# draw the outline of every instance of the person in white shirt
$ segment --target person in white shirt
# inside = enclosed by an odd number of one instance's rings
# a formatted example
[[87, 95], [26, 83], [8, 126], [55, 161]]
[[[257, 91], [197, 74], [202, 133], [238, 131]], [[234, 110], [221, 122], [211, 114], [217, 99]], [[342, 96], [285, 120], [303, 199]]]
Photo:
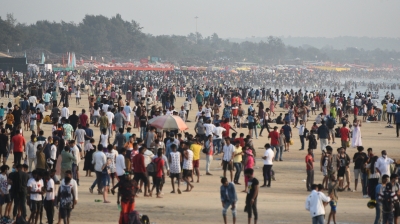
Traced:
[[45, 192], [42, 177], [35, 169], [32, 173], [32, 178], [29, 179], [27, 185], [27, 192], [30, 196], [30, 206], [31, 214], [29, 220], [32, 220], [32, 223], [37, 223], [42, 204], [42, 193], [44, 193]]
[[186, 99], [183, 106], [184, 106], [184, 110], [186, 111], [186, 120], [187, 120], [189, 112], [189, 111], [191, 108], [191, 103], [188, 99], [187, 97]]
[[222, 164], [221, 164], [223, 167], [223, 177], [226, 177], [226, 171], [228, 168], [230, 172], [231, 182], [233, 181], [233, 165], [234, 151], [235, 151], [234, 147], [230, 142], [230, 138], [228, 137], [224, 139], [226, 144], [225, 144], [222, 151]]
[[382, 157], [379, 157], [375, 164], [375, 168], [376, 168], [380, 175], [381, 176], [385, 175], [385, 174], [390, 176], [390, 165], [396, 162], [392, 159], [387, 157], [387, 153], [386, 150], [381, 151]]
[[112, 127], [112, 122], [114, 118], [114, 114], [111, 112], [111, 108], [108, 108], [108, 113], [107, 111], [106, 115], [108, 118], [109, 126], [108, 124], [108, 129], [109, 137], [112, 137], [113, 136]]
[[183, 118], [181, 119], [185, 121], [187, 120], [187, 113], [184, 109], [184, 106], [182, 106], [180, 111], [179, 112], [179, 117]]
[[214, 153], [218, 154], [221, 153], [222, 143], [221, 145], [222, 139], [222, 133], [226, 131], [226, 129], [220, 126], [220, 123], [216, 123], [215, 128], [213, 130], [214, 139], [213, 137], [213, 153]]
[[55, 199], [55, 185], [54, 181], [50, 176], [49, 172], [46, 171], [44, 174], [44, 179], [47, 183], [46, 182], [46, 187], [45, 192], [46, 190], [45, 198], [43, 202], [44, 203], [43, 205], [46, 212], [46, 214], [48, 221], [49, 224], [53, 224], [54, 212], [54, 206], [53, 202]]
[[37, 160], [36, 155], [37, 149], [37, 145], [38, 145], [36, 141], [35, 142], [36, 136], [37, 135], [33, 135], [35, 134], [31, 135], [31, 141], [27, 142], [25, 148], [29, 164], [29, 172], [33, 172], [31, 171], [34, 170], [32, 165], [33, 163], [36, 169]]
[[63, 118], [63, 117], [67, 119], [69, 118], [70, 114], [68, 107], [65, 105], [64, 106], [61, 110], [61, 117], [59, 118]]
[[[205, 131], [205, 136], [213, 135], [213, 132], [215, 128], [216, 128], [214, 124], [211, 124], [211, 120], [209, 119], [207, 119], [205, 125], [204, 123]], [[203, 140], [205, 139], [200, 139]]]
[[124, 176], [126, 171], [125, 158], [126, 152], [126, 148], [122, 148], [121, 147], [120, 152], [116, 158], [116, 162], [115, 164], [116, 170], [116, 174], [118, 177], [119, 181], [115, 186], [111, 188], [111, 191], [113, 195], [115, 194], [115, 190], [120, 184], [120, 182], [125, 180], [125, 178]]
[[310, 214], [312, 218], [312, 223], [320, 224], [324, 224], [324, 222], [325, 208], [324, 203], [330, 202], [330, 197], [328, 197], [323, 193], [318, 191], [318, 186], [314, 183], [311, 187], [312, 190], [310, 195], [307, 197], [305, 205], [305, 209], [310, 212]]
[[126, 125], [130, 125], [131, 119], [132, 107], [131, 109], [130, 104], [131, 103], [127, 102], [123, 109], [126, 115], [126, 119], [125, 121]]
[[93, 154], [92, 163], [93, 165], [94, 163], [94, 168], [96, 175], [96, 180], [89, 189], [91, 193], [93, 193], [93, 189], [97, 183], [99, 191], [100, 192], [103, 187], [102, 180], [102, 169], [103, 167], [106, 163], [106, 156], [104, 152], [103, 154], [103, 147], [100, 143], [98, 146], [98, 151]]
[[301, 149], [299, 150], [304, 150], [304, 137], [305, 139], [304, 133], [305, 129], [304, 125], [304, 121], [302, 120], [300, 120], [300, 125], [301, 126], [297, 127], [299, 131], [299, 135], [301, 144]]
[[70, 152], [76, 160], [76, 161], [77, 162], [72, 164], [72, 168], [73, 180], [74, 178], [77, 182], [77, 183], [79, 187], [79, 164], [81, 160], [81, 157], [79, 149], [76, 144], [75, 140], [71, 140], [70, 142], [69, 140], [69, 145], [71, 149]]
[[32, 95], [28, 98], [29, 103], [33, 105], [35, 108], [36, 106], [37, 100], [36, 96]]
[[[263, 167], [263, 171], [264, 183], [261, 187], [271, 187], [272, 170], [274, 154], [269, 143], [266, 143], [264, 147], [266, 150], [263, 157], [262, 157], [264, 165]], [[267, 185], [267, 181], [268, 179], [268, 183]]]
[[210, 120], [212, 115], [212, 108], [210, 108], [208, 104], [206, 104], [202, 111], [203, 112], [205, 113], [206, 120]]

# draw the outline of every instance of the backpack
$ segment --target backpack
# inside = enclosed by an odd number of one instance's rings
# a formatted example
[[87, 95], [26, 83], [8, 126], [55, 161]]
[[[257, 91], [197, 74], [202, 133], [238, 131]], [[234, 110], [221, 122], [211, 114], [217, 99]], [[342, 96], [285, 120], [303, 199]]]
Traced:
[[397, 107], [394, 103], [391, 107], [391, 110], [394, 114], [396, 111]]
[[328, 124], [326, 124], [329, 129], [330, 129], [334, 128], [335, 122], [333, 118], [328, 118], [327, 123]]
[[72, 197], [72, 191], [71, 193], [72, 186], [68, 185], [61, 185], [60, 187], [60, 191], [59, 195], [60, 199], [60, 208], [72, 208], [72, 202], [73, 204]]
[[208, 154], [210, 149], [210, 146], [209, 148], [210, 144], [210, 143], [208, 144], [208, 148], [207, 146], [207, 142], [208, 142], [210, 141], [207, 141], [205, 145], [202, 150], [202, 151], [204, 154]]
[[394, 204], [392, 195], [392, 192], [385, 191], [383, 192], [382, 203], [382, 210], [384, 213], [388, 213], [393, 212], [394, 208]]
[[153, 161], [147, 165], [146, 169], [149, 173], [153, 173], [156, 172], [156, 163]]

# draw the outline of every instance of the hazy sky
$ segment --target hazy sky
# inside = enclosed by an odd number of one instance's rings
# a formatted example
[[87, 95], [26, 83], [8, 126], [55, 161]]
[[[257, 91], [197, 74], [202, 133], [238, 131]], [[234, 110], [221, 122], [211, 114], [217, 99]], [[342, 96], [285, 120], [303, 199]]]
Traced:
[[79, 23], [86, 14], [96, 15], [100, 14], [109, 17], [114, 16], [118, 13], [126, 20], [134, 20], [140, 23], [144, 32], [156, 35], [165, 34], [171, 34], [186, 35], [196, 30], [196, 25], [194, 17], [198, 16], [198, 31], [205, 36], [215, 33], [224, 38], [232, 37], [239, 38], [249, 37], [279, 36], [299, 36], [322, 37], [352, 36], [387, 37], [400, 37], [400, 0], [241, 0], [145, 0], [141, 1], [131, 0], [69, 0], [65, 1], [45, 0], [32, 1], [24, 0], [0, 0], [0, 16], [4, 19], [7, 13], [13, 13], [16, 19], [20, 22], [29, 24], [41, 20], [74, 22]]

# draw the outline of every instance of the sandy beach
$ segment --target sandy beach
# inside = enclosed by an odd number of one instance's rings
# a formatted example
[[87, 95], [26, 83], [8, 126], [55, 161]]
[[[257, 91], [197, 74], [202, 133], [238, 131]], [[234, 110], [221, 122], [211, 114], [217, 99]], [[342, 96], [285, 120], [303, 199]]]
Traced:
[[[202, 153], [200, 164], [200, 183], [194, 183], [194, 189], [188, 193], [184, 192], [180, 195], [169, 193], [171, 189], [170, 179], [166, 177], [166, 183], [163, 190], [164, 194], [162, 199], [153, 198], [144, 198], [142, 193], [136, 200], [136, 210], [150, 217], [150, 223], [164, 224], [197, 223], [223, 223], [219, 190], [222, 171], [220, 164], [221, 155], [215, 156], [211, 168], [212, 176], [205, 176], [205, 155]], [[290, 152], [283, 152], [283, 162], [274, 162], [273, 168], [275, 172], [276, 181], [272, 182], [272, 188], [260, 188], [258, 202], [259, 223], [310, 223], [311, 219], [308, 211], [305, 210], [305, 200], [308, 195], [305, 184], [306, 175], [304, 159], [307, 151], [299, 151], [300, 143], [297, 129], [293, 130], [294, 145], [290, 146]], [[84, 161], [80, 162], [80, 175], [79, 198], [78, 203], [71, 215], [71, 223], [87, 224], [92, 223], [112, 224], [117, 223], [119, 216], [116, 200], [116, 196], [109, 195], [110, 204], [94, 202], [96, 198], [102, 200], [102, 195], [92, 194], [88, 190], [95, 177], [85, 177], [85, 171], [82, 170]], [[356, 192], [339, 192], [339, 197], [337, 211], [337, 223], [372, 223], [375, 216], [375, 209], [371, 210], [367, 206], [368, 199], [362, 197], [360, 182]], [[396, 137], [394, 128], [385, 128], [385, 122], [377, 123], [363, 123], [361, 128], [363, 145], [366, 148], [372, 147], [375, 155], [380, 156], [381, 150], [387, 150], [389, 158], [400, 158], [400, 153], [397, 148], [398, 139]], [[261, 157], [264, 152], [263, 145], [269, 141], [265, 131], [264, 136], [254, 140], [257, 156], [255, 168], [255, 177], [262, 181], [262, 162]], [[242, 174], [240, 181], [241, 185], [235, 185], [239, 200], [237, 204], [238, 211], [237, 216], [237, 223], [247, 223], [247, 213], [243, 212], [246, 194], [241, 192], [244, 188], [244, 179]], [[76, 105], [74, 95], [70, 101], [70, 113], [75, 109], [78, 115], [82, 109], [88, 109], [87, 92], [82, 97], [80, 105]], [[315, 152], [315, 183], [322, 183], [322, 174], [319, 170], [319, 161], [321, 154], [318, 142], [318, 148]], [[196, 106], [192, 104], [192, 109], [189, 114], [189, 132], [194, 133], [194, 119]], [[51, 125], [42, 125], [46, 137], [50, 135]], [[97, 145], [100, 133], [98, 128], [92, 126]], [[177, 109], [183, 104], [184, 98], [179, 97], [175, 105]], [[311, 127], [316, 115], [309, 117], [307, 127]], [[346, 151], [352, 159], [356, 149], [351, 148]], [[335, 153], [340, 144], [340, 139], [333, 146]], [[237, 129], [238, 133], [242, 132], [247, 135], [248, 129]], [[28, 140], [31, 132], [24, 132], [24, 137]], [[0, 102], [7, 104], [9, 99], [1, 98]], [[12, 154], [6, 163], [11, 167]], [[354, 180], [352, 172], [351, 188], [354, 189]], [[228, 219], [231, 224], [232, 217], [228, 210]], [[330, 206], [326, 206], [326, 213], [329, 214]], [[282, 108], [277, 108], [275, 112], [283, 112]], [[133, 133], [140, 134], [136, 128]], [[45, 213], [42, 221], [46, 222]], [[181, 184], [181, 189], [187, 186]], [[350, 168], [353, 172], [353, 163]], [[44, 115], [50, 114], [49, 110]]]

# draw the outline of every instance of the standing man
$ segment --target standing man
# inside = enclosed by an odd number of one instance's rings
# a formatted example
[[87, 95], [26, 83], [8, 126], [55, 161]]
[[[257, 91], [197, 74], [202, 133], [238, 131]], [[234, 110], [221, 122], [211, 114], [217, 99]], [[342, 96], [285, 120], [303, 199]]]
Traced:
[[394, 115], [396, 124], [396, 130], [397, 138], [399, 138], [400, 121], [400, 106], [399, 108], [398, 106], [397, 111]]
[[328, 128], [325, 124], [325, 121], [323, 120], [322, 119], [321, 124], [318, 128], [317, 133], [318, 135], [317, 140], [320, 140], [320, 143], [321, 151], [324, 152], [327, 145], [328, 145], [328, 141], [330, 141], [329, 129]]
[[304, 150], [304, 141], [305, 137], [304, 132], [305, 131], [304, 122], [303, 120], [300, 120], [300, 127], [298, 127], [299, 132], [299, 136], [301, 144], [301, 146], [300, 150]]
[[173, 189], [171, 193], [175, 193], [174, 177], [175, 178], [177, 179], [178, 189], [177, 187], [178, 194], [181, 194], [180, 188], [181, 170], [181, 166], [182, 158], [181, 153], [177, 151], [177, 145], [173, 144], [170, 146], [172, 151], [171, 150], [170, 155], [167, 155], [170, 165], [170, 176], [171, 180], [172, 188]]
[[98, 151], [93, 154], [92, 159], [92, 164], [94, 164], [94, 168], [96, 175], [96, 181], [89, 189], [90, 193], [93, 193], [93, 189], [95, 184], [97, 183], [99, 191], [100, 194], [101, 192], [103, 187], [102, 178], [102, 173], [104, 165], [106, 165], [106, 156], [103, 151], [103, 147], [100, 143], [98, 146]]
[[363, 152], [364, 148], [363, 146], [358, 146], [357, 149], [358, 152], [354, 154], [353, 159], [354, 164], [354, 168], [355, 186], [354, 191], [357, 191], [358, 180], [360, 176], [361, 181], [363, 196], [364, 198], [368, 198], [368, 196], [366, 191], [367, 189], [365, 185], [364, 187], [364, 183], [365, 183], [362, 170], [366, 168], [364, 168], [368, 160], [368, 158], [367, 154]]
[[222, 164], [221, 164], [223, 167], [223, 176], [226, 177], [226, 170], [229, 169], [230, 173], [231, 183], [233, 180], [233, 165], [234, 151], [235, 153], [234, 147], [230, 142], [230, 138], [228, 137], [225, 138], [225, 143], [226, 143], [223, 147]]
[[222, 184], [220, 188], [220, 194], [223, 210], [222, 208], [222, 213], [224, 221], [224, 224], [227, 224], [227, 220], [226, 216], [227, 210], [231, 205], [232, 214], [233, 218], [233, 224], [237, 223], [236, 222], [236, 209], [237, 195], [236, 193], [234, 184], [228, 181], [226, 177], [221, 178], [221, 180]]
[[246, 204], [245, 209], [248, 214], [248, 224], [252, 223], [251, 222], [252, 216], [252, 212], [254, 215], [254, 224], [256, 224], [258, 219], [257, 202], [258, 193], [259, 189], [259, 181], [253, 176], [254, 170], [250, 168], [249, 168], [244, 171], [244, 175], [248, 178], [247, 187]]
[[376, 162], [375, 167], [380, 175], [381, 176], [385, 175], [385, 174], [390, 176], [390, 164], [396, 163], [395, 162], [395, 160], [388, 157], [387, 154], [386, 150], [384, 150], [381, 152], [382, 156], [381, 158], [380, 156]]
[[200, 153], [202, 149], [202, 144], [200, 142], [199, 138], [196, 138], [195, 142], [194, 143], [190, 145], [190, 149], [193, 153], [193, 168], [195, 173], [197, 177], [197, 183], [199, 183], [200, 174], [199, 169]]
[[10, 154], [14, 153], [14, 165], [22, 164], [21, 163], [21, 162], [23, 155], [24, 150], [25, 152], [25, 147], [26, 143], [24, 137], [20, 134], [20, 130], [16, 130], [15, 133], [15, 134], [12, 138], [11, 142], [13, 143], [13, 148], [10, 152]]
[[313, 165], [314, 159], [312, 155], [313, 155], [313, 151], [312, 149], [308, 149], [308, 153], [305, 158], [306, 168], [307, 176], [306, 185], [307, 191], [311, 191], [311, 187], [314, 183], [314, 169]]
[[325, 194], [319, 191], [318, 190], [318, 186], [314, 183], [311, 188], [311, 193], [307, 198], [305, 205], [305, 209], [310, 212], [310, 214], [312, 218], [312, 223], [315, 224], [324, 224], [325, 208], [324, 203], [326, 203], [330, 202], [330, 197], [325, 196]]
[[[266, 143], [264, 147], [266, 150], [263, 157], [262, 157], [264, 165], [263, 167], [263, 171], [264, 183], [261, 187], [271, 187], [271, 181], [272, 173], [271, 173], [273, 162], [274, 154], [269, 143]], [[267, 182], [268, 179], [268, 184], [266, 184]]]
[[285, 121], [285, 125], [282, 128], [284, 132], [285, 138], [285, 151], [289, 151], [290, 142], [292, 135], [292, 130], [289, 124], [289, 122]]
[[[187, 186], [187, 190], [186, 188], [185, 192], [190, 192], [193, 188], [194, 187], [189, 181], [189, 176], [193, 175], [192, 174], [193, 166], [193, 153], [192, 151], [188, 149], [188, 145], [187, 143], [183, 143], [184, 145], [184, 150], [183, 169], [183, 180], [186, 182]], [[190, 186], [190, 190], [189, 188]]]
[[268, 138], [271, 139], [270, 141], [271, 148], [273, 151], [275, 147], [276, 150], [278, 155], [279, 141], [279, 132], [277, 131], [278, 127], [276, 126], [274, 126], [273, 131], [269, 132], [268, 137]]
[[339, 130], [341, 137], [341, 144], [342, 148], [347, 149], [347, 142], [349, 141], [349, 137], [350, 131], [346, 126], [346, 122], [345, 124], [344, 122], [342, 128], [340, 128], [340, 132]]
[[234, 154], [234, 158], [233, 162], [235, 169], [234, 183], [238, 185], [240, 185], [239, 180], [242, 169], [242, 155], [244, 154], [242, 150], [242, 148], [239, 141], [235, 141]]

